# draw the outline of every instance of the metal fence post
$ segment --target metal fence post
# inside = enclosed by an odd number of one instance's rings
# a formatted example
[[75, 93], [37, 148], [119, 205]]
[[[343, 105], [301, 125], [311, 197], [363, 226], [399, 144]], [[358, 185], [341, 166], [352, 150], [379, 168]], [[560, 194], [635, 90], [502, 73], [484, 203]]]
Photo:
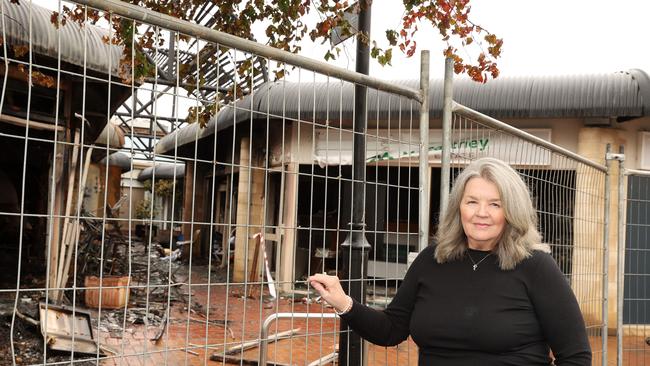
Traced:
[[[367, 86], [362, 84], [356, 84], [354, 94], [354, 124], [353, 149], [352, 213], [349, 235], [341, 245], [344, 252], [344, 278], [348, 281], [343, 283], [346, 293], [359, 303], [365, 303], [365, 281], [367, 276], [368, 252], [371, 247], [365, 236], [365, 200], [366, 166], [367, 94]], [[339, 356], [339, 362], [340, 366], [353, 365], [362, 365], [366, 359], [364, 343], [360, 336], [355, 332], [349, 331], [347, 322], [341, 321], [340, 331]], [[369, 74], [369, 44], [362, 36], [358, 36], [357, 41], [356, 64], [356, 72], [363, 74]], [[367, 37], [370, 33], [371, 1], [363, 0], [360, 3], [359, 24], [359, 31]]]
[[608, 248], [609, 244], [609, 231], [610, 209], [610, 197], [611, 183], [610, 179], [611, 175], [611, 161], [608, 156], [611, 152], [611, 145], [607, 143], [606, 150], [606, 156], [605, 163], [606, 169], [604, 187], [604, 212], [603, 221], [604, 225], [603, 236], [603, 275], [602, 294], [603, 298], [602, 309], [602, 317], [603, 321], [601, 337], [602, 339], [602, 351], [601, 362], [602, 366], [607, 366], [608, 320], [608, 284], [609, 252]]
[[622, 366], [623, 317], [624, 295], [624, 266], [625, 244], [625, 204], [626, 196], [624, 188], [624, 174], [625, 170], [624, 159], [624, 148], [621, 144], [619, 151], [620, 156], [617, 160], [619, 161], [618, 182], [618, 218], [617, 263], [617, 327], [616, 331], [617, 339], [617, 366]]
[[421, 51], [421, 63], [420, 86], [422, 97], [422, 102], [420, 108], [420, 143], [419, 166], [419, 236], [419, 252], [428, 246], [429, 232], [429, 211], [429, 169], [428, 159], [429, 143], [429, 74], [430, 68], [429, 64], [430, 58], [430, 54], [428, 50]]
[[440, 204], [439, 216], [443, 215], [447, 207], [450, 181], [451, 139], [451, 131], [453, 92], [453, 61], [450, 57], [445, 60], [445, 65], [443, 93], [442, 130], [443, 137], [442, 146], [441, 169]]

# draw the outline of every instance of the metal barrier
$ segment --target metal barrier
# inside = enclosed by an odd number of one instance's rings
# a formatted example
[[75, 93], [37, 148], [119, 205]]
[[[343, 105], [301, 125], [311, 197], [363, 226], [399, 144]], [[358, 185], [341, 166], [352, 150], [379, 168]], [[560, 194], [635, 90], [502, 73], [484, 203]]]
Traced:
[[625, 156], [622, 149], [619, 154], [613, 154], [612, 159], [619, 161], [618, 183], [619, 187], [618, 213], [618, 260], [617, 333], [617, 365], [625, 365], [632, 366], [645, 364], [650, 356], [649, 344], [650, 336], [648, 329], [648, 307], [650, 303], [648, 293], [648, 262], [647, 258], [649, 250], [648, 243], [648, 210], [650, 202], [648, 195], [648, 185], [650, 181], [650, 174], [646, 171], [642, 171], [625, 168]]
[[516, 168], [528, 185], [538, 212], [540, 231], [545, 242], [550, 244], [553, 256], [566, 276], [577, 298], [585, 319], [592, 346], [594, 365], [607, 365], [607, 356], [608, 250], [608, 225], [609, 197], [608, 168], [551, 143], [551, 129], [521, 130], [472, 110], [455, 102], [451, 106], [452, 121], [448, 140], [442, 140], [442, 151], [447, 145], [450, 152], [450, 180], [470, 161], [483, 156], [496, 157], [507, 162]]
[[[406, 254], [427, 243], [428, 233], [417, 220], [428, 221], [427, 192], [418, 188], [429, 176], [418, 174], [420, 139], [417, 114], [428, 125], [426, 95], [418, 85], [398, 85], [258, 44], [119, 1], [80, 0], [75, 3], [89, 5], [77, 15], [87, 20], [82, 27], [70, 18], [63, 26], [60, 15], [29, 3], [1, 0], [4, 75], [0, 140], [17, 159], [1, 168], [0, 181], [12, 188], [10, 206], [0, 206], [0, 217], [12, 225], [8, 278], [0, 284], [0, 296], [12, 318], [5, 342], [0, 341], [0, 352], [14, 363], [49, 364], [87, 362], [107, 364], [137, 363], [202, 364], [230, 349], [238, 360], [257, 359], [244, 346], [258, 339], [262, 320], [275, 313], [331, 312], [315, 299], [304, 278], [314, 272], [346, 273], [350, 267], [339, 251], [348, 231], [356, 183], [362, 183], [367, 225], [361, 232], [373, 246], [369, 265], [373, 280], [342, 278], [346, 284], [367, 283], [368, 302], [381, 308], [393, 294], [406, 266]], [[322, 358], [342, 336], [338, 320], [290, 319], [307, 327], [306, 333], [275, 344], [268, 355], [279, 362], [298, 363]], [[368, 87], [365, 170], [367, 179], [360, 181], [352, 176], [355, 129], [354, 85]], [[414, 346], [410, 341], [396, 349], [373, 347], [367, 355], [371, 363], [400, 364]], [[152, 35], [153, 45], [123, 44], [116, 37], [114, 25]], [[93, 25], [93, 9], [110, 12], [111, 16]], [[27, 324], [43, 329], [27, 337], [22, 330]], [[207, 4], [200, 10], [208, 19], [215, 5]], [[272, 80], [272, 75], [290, 74], [291, 79]], [[47, 323], [52, 319], [66, 319], [63, 323]], [[275, 333], [285, 323], [275, 322]], [[154, 74], [135, 74], [147, 69]]]
[[[4, 79], [0, 105], [0, 143], [8, 149], [0, 168], [0, 223], [4, 269], [0, 277], [0, 316], [12, 316], [7, 334], [0, 329], [0, 353], [9, 355], [12, 364], [136, 363], [199, 364], [265, 360], [302, 364], [332, 354], [340, 337], [349, 337], [329, 308], [320, 303], [305, 280], [311, 273], [326, 272], [343, 276], [352, 266], [340, 252], [353, 216], [352, 197], [363, 189], [366, 226], [354, 232], [365, 236], [371, 246], [366, 278], [341, 278], [346, 285], [359, 285], [368, 305], [383, 309], [391, 299], [407, 269], [409, 253], [418, 252], [430, 242], [430, 217], [445, 200], [431, 194], [433, 169], [450, 177], [466, 161], [485, 154], [501, 157], [519, 168], [536, 195], [544, 235], [577, 294], [592, 337], [596, 340], [608, 326], [599, 309], [606, 300], [606, 246], [602, 249], [605, 169], [544, 140], [544, 131], [537, 138], [447, 100], [449, 127], [440, 133], [429, 130], [428, 54], [424, 52], [420, 84], [387, 82], [282, 51], [115, 0], [81, 0], [83, 27], [36, 5], [0, 0]], [[416, 346], [410, 339], [395, 348], [368, 346], [363, 359], [373, 365], [417, 364]], [[297, 324], [307, 331], [266, 348], [271, 322], [287, 315], [291, 330]], [[151, 34], [154, 45], [114, 43], [113, 24]], [[367, 86], [367, 129], [362, 134], [355, 129], [355, 85]], [[365, 180], [354, 179], [353, 151], [359, 135], [365, 140]], [[112, 14], [95, 24], [93, 9]], [[491, 138], [479, 155], [471, 150], [487, 138]], [[274, 321], [274, 334], [287, 326], [285, 321]], [[216, 4], [206, 3], [202, 14], [208, 16]], [[437, 162], [437, 150], [449, 155]], [[290, 78], [269, 79], [290, 73]], [[154, 74], [136, 75], [144, 69]]]

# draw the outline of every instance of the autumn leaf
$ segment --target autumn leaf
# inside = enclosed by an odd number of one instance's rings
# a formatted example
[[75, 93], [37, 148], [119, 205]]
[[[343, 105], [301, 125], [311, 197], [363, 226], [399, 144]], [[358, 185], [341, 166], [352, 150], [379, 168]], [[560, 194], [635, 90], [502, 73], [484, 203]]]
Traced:
[[55, 11], [53, 11], [50, 17], [50, 20], [53, 25], [58, 29], [59, 27], [59, 13]]
[[275, 77], [275, 81], [277, 81], [281, 79], [285, 76], [285, 72], [282, 68], [281, 70], [278, 70], [274, 71]]
[[397, 44], [397, 40], [398, 34], [396, 31], [392, 30], [386, 30], [386, 37], [388, 41], [391, 46], [395, 46]]
[[14, 54], [16, 58], [20, 58], [27, 54], [29, 51], [29, 46], [27, 45], [13, 45], [12, 48], [14, 52]]
[[[428, 22], [437, 29], [443, 41], [447, 43], [447, 48], [443, 50], [443, 55], [454, 59], [454, 69], [456, 73], [465, 73], [474, 80], [480, 82], [487, 82], [488, 74], [493, 78], [499, 75], [495, 60], [500, 57], [503, 41], [493, 34], [487, 31], [482, 27], [471, 22], [469, 18], [470, 6], [470, 0], [437, 0], [433, 1], [413, 0], [403, 0], [407, 11], [402, 20], [402, 27], [399, 31], [398, 45], [401, 51], [405, 53], [407, 57], [412, 56], [416, 51], [416, 47], [411, 43], [420, 23]], [[474, 61], [466, 62], [458, 56], [456, 44], [467, 46], [471, 45], [479, 50], [478, 55]], [[487, 54], [483, 51], [481, 44], [475, 41], [482, 38], [488, 43]]]
[[376, 41], [375, 43], [373, 40], [373, 46], [370, 51], [370, 56], [373, 58], [377, 58], [381, 49], [377, 47]]
[[391, 65], [392, 57], [392, 48], [388, 48], [384, 53], [383, 55], [378, 55], [377, 59], [378, 61], [382, 66]]
[[331, 59], [334, 60], [336, 59], [336, 57], [332, 52], [328, 50], [325, 55], [324, 58], [327, 61]]
[[55, 88], [56, 84], [54, 77], [47, 75], [44, 74], [39, 71], [32, 71], [32, 80], [34, 84], [48, 88]]
[[493, 45], [497, 43], [497, 37], [493, 34], [487, 34], [484, 38], [487, 42]]
[[407, 52], [406, 53], [407, 57], [412, 57], [416, 51], [417, 45], [416, 41], [413, 41], [411, 46]]

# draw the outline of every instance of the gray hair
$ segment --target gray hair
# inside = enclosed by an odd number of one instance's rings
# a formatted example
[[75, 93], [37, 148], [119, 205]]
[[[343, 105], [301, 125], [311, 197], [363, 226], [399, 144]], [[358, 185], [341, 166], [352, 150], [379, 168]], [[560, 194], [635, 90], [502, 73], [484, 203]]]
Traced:
[[498, 189], [506, 221], [504, 230], [497, 242], [495, 252], [502, 270], [512, 270], [522, 261], [531, 256], [533, 250], [541, 250], [545, 252], [550, 252], [549, 245], [541, 243], [541, 236], [537, 229], [537, 216], [530, 197], [530, 193], [525, 183], [514, 169], [501, 160], [487, 157], [478, 159], [470, 163], [457, 178], [450, 192], [448, 206], [442, 214], [436, 235], [437, 245], [435, 252], [435, 258], [439, 264], [463, 258], [467, 249], [467, 238], [463, 229], [460, 216], [460, 205], [466, 185], [472, 178], [480, 177], [494, 183]]

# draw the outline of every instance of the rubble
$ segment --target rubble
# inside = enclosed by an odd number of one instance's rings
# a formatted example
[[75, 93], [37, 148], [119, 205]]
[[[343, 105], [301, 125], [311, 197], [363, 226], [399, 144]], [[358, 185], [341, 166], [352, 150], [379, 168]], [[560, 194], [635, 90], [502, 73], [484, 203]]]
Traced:
[[[186, 299], [184, 295], [179, 288], [182, 283], [177, 276], [179, 269], [183, 267], [181, 263], [177, 262], [179, 250], [171, 251], [170, 248], [165, 248], [155, 241], [148, 245], [134, 236], [129, 244], [129, 238], [122, 235], [119, 229], [115, 228], [105, 231], [102, 239], [101, 220], [97, 219], [87, 219], [83, 222], [77, 258], [77, 283], [83, 283], [86, 276], [130, 276], [130, 289], [129, 306], [147, 307], [151, 310], [159, 308], [162, 303], [166, 309], [168, 301], [173, 302]], [[166, 249], [171, 255], [163, 256]]]
[[[14, 320], [12, 328], [12, 315], [14, 307], [14, 300], [8, 297], [4, 296], [0, 300], [0, 308], [2, 311], [0, 314], [0, 356], [0, 365], [11, 364], [12, 347], [11, 343], [13, 335], [13, 353], [15, 356], [14, 360], [17, 365], [23, 364], [64, 363], [70, 362], [71, 358], [71, 354], [58, 352], [49, 350], [45, 351], [44, 348], [45, 343], [41, 334], [40, 326], [33, 324], [34, 317], [27, 315], [32, 313], [31, 307], [33, 306], [31, 298], [21, 298], [18, 303], [18, 308], [17, 313], [23, 314], [28, 320], [26, 321], [18, 316]], [[75, 365], [87, 366], [96, 364], [96, 360], [95, 356], [85, 356], [78, 353], [74, 354]], [[81, 361], [86, 357], [93, 361]], [[23, 301], [23, 299], [31, 299], [28, 301]], [[38, 309], [38, 304], [36, 301], [36, 309]], [[44, 354], [46, 358], [46, 362], [44, 362]]]

